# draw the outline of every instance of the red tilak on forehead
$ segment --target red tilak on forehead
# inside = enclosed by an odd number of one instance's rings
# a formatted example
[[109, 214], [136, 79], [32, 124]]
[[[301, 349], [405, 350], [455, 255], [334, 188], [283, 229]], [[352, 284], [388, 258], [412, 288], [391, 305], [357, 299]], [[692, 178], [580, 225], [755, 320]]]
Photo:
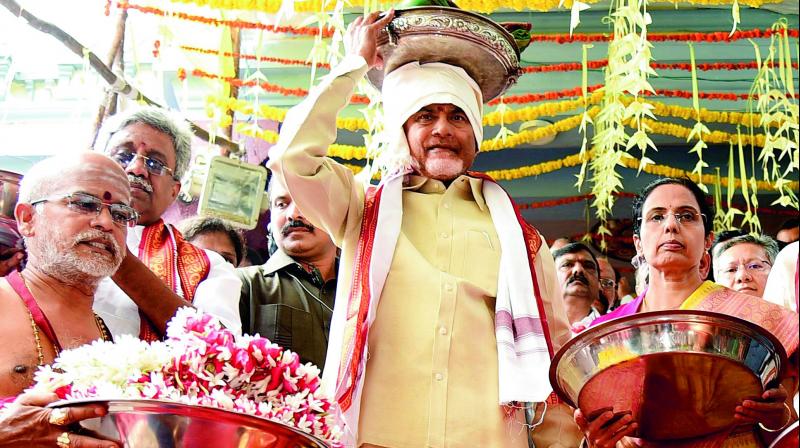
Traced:
[[103, 198], [105, 200], [110, 200], [112, 198], [112, 194], [110, 192], [106, 191], [105, 193], [104, 191]]

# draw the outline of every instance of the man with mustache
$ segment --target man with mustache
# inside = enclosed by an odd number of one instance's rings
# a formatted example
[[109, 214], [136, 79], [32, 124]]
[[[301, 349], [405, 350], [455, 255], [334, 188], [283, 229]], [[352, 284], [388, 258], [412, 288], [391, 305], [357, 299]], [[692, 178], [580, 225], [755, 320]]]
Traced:
[[269, 187], [270, 207], [270, 233], [274, 244], [270, 258], [265, 264], [237, 269], [242, 285], [240, 304], [243, 332], [247, 334], [259, 334], [288, 349], [297, 352], [303, 362], [311, 362], [323, 370], [324, 366], [337, 281], [336, 276], [338, 266], [337, 249], [328, 234], [308, 223], [281, 181], [272, 177]]
[[121, 113], [107, 120], [95, 148], [111, 156], [126, 172], [130, 182], [132, 205], [140, 214], [139, 224], [128, 232], [127, 243], [129, 250], [118, 271], [100, 284], [96, 296], [94, 308], [108, 324], [113, 334], [130, 334], [150, 341], [162, 338], [168, 322], [180, 306], [194, 306], [218, 318], [229, 329], [238, 333], [241, 325], [238, 310], [238, 292], [241, 286], [232, 266], [217, 253], [200, 249], [185, 241], [179, 231], [164, 222], [161, 216], [175, 200], [180, 190], [180, 181], [190, 165], [192, 134], [186, 121], [157, 107], [146, 107]]
[[593, 305], [599, 298], [599, 290], [600, 270], [598, 260], [588, 247], [582, 243], [578, 242], [569, 244], [553, 252], [556, 268], [557, 279], [560, 286], [563, 301], [568, 319], [574, 333], [578, 333], [584, 329], [601, 314]]
[[58, 398], [54, 395], [20, 394], [31, 385], [37, 368], [52, 363], [61, 350], [73, 348], [99, 339], [110, 340], [110, 334], [102, 320], [91, 309], [99, 282], [116, 272], [126, 253], [124, 244], [128, 228], [136, 223], [137, 213], [130, 205], [131, 193], [125, 173], [114, 161], [103, 155], [87, 152], [76, 156], [72, 154], [47, 159], [34, 165], [23, 178], [15, 211], [15, 218], [27, 249], [28, 261], [25, 270], [12, 272], [0, 281], [0, 314], [3, 318], [0, 334], [4, 347], [0, 354], [0, 397], [6, 397], [5, 402], [13, 401], [0, 415], [0, 446], [18, 446], [22, 441], [31, 446], [116, 447], [116, 444], [69, 432], [68, 425], [80, 420], [104, 415], [105, 409], [96, 405], [71, 407], [66, 412], [42, 407]]
[[345, 446], [421, 447], [528, 447], [523, 402], [545, 402], [551, 395], [548, 372], [551, 356], [570, 335], [562, 305], [556, 294], [553, 260], [542, 236], [521, 218], [503, 188], [484, 175], [468, 172], [477, 154], [482, 138], [482, 90], [463, 68], [451, 64], [410, 62], [385, 75], [382, 90], [385, 149], [375, 163], [383, 168], [381, 185], [371, 188], [356, 180], [349, 169], [325, 156], [336, 135], [336, 114], [345, 106], [356, 84], [370, 68], [382, 64], [377, 51], [377, 35], [393, 18], [392, 12], [379, 19], [378, 12], [354, 20], [346, 35], [347, 56], [302, 102], [287, 114], [277, 146], [271, 150], [269, 167], [284, 183], [310, 223], [327, 231], [342, 250], [340, 276], [345, 288], [338, 288], [323, 383], [336, 398], [345, 423]]

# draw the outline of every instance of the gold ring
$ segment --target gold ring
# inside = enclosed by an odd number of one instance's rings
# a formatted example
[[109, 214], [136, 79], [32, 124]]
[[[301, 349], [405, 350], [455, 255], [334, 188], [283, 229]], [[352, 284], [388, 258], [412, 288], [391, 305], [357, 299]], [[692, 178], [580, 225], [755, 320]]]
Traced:
[[68, 424], [68, 418], [69, 414], [67, 409], [62, 408], [58, 408], [50, 411], [49, 417], [48, 421], [51, 425], [64, 426]]
[[69, 448], [70, 446], [70, 440], [69, 433], [67, 432], [63, 432], [62, 434], [58, 436], [57, 441], [57, 446], [60, 448]]

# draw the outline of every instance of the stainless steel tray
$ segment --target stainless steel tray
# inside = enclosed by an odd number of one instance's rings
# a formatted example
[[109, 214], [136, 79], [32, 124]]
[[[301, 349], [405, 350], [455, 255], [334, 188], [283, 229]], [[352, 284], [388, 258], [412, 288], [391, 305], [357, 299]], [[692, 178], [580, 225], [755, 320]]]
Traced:
[[125, 448], [190, 448], [203, 447], [228, 448], [328, 448], [327, 443], [286, 425], [258, 417], [211, 407], [197, 406], [158, 400], [134, 399], [117, 399], [113, 400], [88, 400], [60, 401], [50, 406], [57, 407], [87, 404], [103, 404], [108, 406], [108, 414], [104, 417], [82, 421], [84, 428], [110, 440], [120, 441]]
[[704, 311], [670, 311], [638, 314], [603, 323], [582, 333], [563, 346], [551, 363], [550, 378], [555, 391], [563, 400], [590, 415], [609, 409], [616, 413], [630, 412], [639, 424], [639, 436], [648, 440], [671, 440], [703, 436], [733, 425], [735, 408], [743, 399], [759, 397], [765, 388], [776, 383], [786, 365], [786, 353], [779, 341], [770, 333], [757, 325], [735, 317]]

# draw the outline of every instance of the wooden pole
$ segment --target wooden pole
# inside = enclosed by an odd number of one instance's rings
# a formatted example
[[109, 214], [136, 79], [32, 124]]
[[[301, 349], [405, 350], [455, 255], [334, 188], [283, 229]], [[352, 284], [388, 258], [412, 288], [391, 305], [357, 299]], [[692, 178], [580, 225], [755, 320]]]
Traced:
[[[127, 83], [124, 79], [116, 76], [106, 64], [74, 38], [58, 27], [35, 16], [23, 8], [15, 0], [0, 0], [0, 4], [8, 10], [15, 16], [24, 18], [31, 27], [54, 37], [67, 47], [72, 52], [82, 58], [87, 56], [90, 64], [107, 83], [116, 91], [134, 99], [142, 101], [147, 104], [162, 107]], [[222, 136], [215, 136], [214, 143], [223, 147], [230, 152], [239, 152], [238, 144]], [[210, 142], [210, 137], [207, 131], [193, 122], [187, 120], [190, 124], [193, 132], [197, 137]]]
[[[237, 27], [231, 27], [230, 31], [232, 47], [232, 53], [239, 56], [241, 48], [241, 29]], [[222, 131], [227, 138], [232, 140], [233, 134], [233, 127], [234, 111], [230, 108], [226, 113], [230, 118], [231, 124]], [[233, 71], [235, 77], [239, 77], [240, 62], [240, 58], [232, 55]], [[239, 87], [235, 85], [231, 84], [229, 94], [231, 98], [238, 98]], [[223, 156], [228, 156], [229, 153], [228, 149], [223, 147]]]
[[[127, 10], [121, 10], [118, 19], [112, 44], [106, 59], [106, 64], [113, 69], [116, 61], [121, 61], [121, 53], [123, 52], [124, 44], [125, 27], [127, 16]], [[100, 129], [105, 118], [114, 113], [108, 109], [115, 109], [116, 97], [116, 91], [108, 89], [102, 101], [99, 105], [95, 118], [90, 139], [90, 143], [89, 147], [93, 147], [95, 143]]]

